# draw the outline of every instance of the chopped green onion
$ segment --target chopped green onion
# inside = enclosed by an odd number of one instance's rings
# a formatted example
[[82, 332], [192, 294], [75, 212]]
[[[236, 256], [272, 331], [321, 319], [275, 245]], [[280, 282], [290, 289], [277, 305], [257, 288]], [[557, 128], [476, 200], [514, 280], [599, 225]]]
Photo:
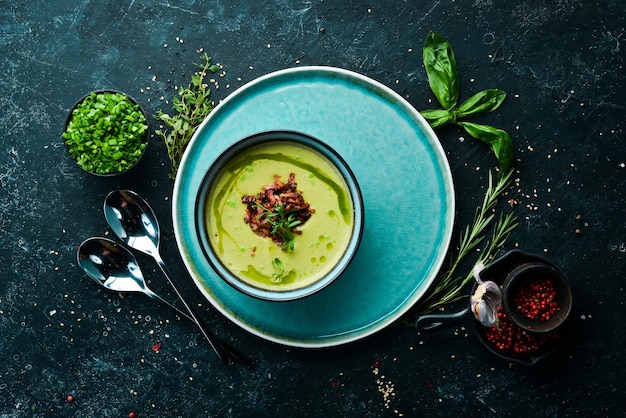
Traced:
[[99, 93], [94, 92], [89, 95], [72, 111], [71, 118], [63, 135], [71, 157], [86, 171], [102, 175], [119, 173], [128, 169], [137, 162], [146, 146], [144, 138], [148, 128], [147, 121], [139, 105], [132, 102], [128, 96], [122, 93], [107, 92]]

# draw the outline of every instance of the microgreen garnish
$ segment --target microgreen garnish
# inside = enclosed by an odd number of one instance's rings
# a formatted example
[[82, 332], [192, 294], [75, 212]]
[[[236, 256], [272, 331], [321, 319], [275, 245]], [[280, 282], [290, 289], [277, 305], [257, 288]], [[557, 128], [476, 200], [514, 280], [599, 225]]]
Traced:
[[423, 60], [430, 87], [443, 109], [427, 110], [420, 112], [433, 128], [442, 127], [451, 123], [462, 127], [469, 135], [486, 143], [494, 153], [500, 165], [500, 175], [504, 175], [512, 166], [514, 146], [509, 135], [506, 131], [491, 126], [468, 122], [467, 118], [490, 112], [498, 108], [506, 97], [506, 93], [498, 89], [488, 89], [475, 94], [458, 106], [460, 83], [455, 56], [451, 45], [444, 37], [434, 32], [430, 32], [427, 37], [423, 49]]
[[100, 93], [92, 92], [72, 111], [71, 118], [62, 136], [65, 140], [70, 156], [86, 171], [102, 175], [119, 173], [129, 168], [138, 161], [146, 145], [144, 138], [148, 127], [146, 119], [139, 105], [133, 103], [126, 94], [114, 92], [104, 92]]
[[285, 205], [276, 206], [272, 211], [257, 203], [257, 207], [263, 211], [259, 219], [265, 218], [271, 227], [271, 235], [277, 235], [282, 243], [281, 248], [285, 251], [293, 251], [295, 247], [294, 228], [303, 222], [295, 218], [297, 209], [285, 210]]
[[209, 98], [211, 91], [205, 79], [209, 71], [214, 73], [221, 68], [217, 65], [212, 65], [210, 57], [205, 53], [201, 56], [204, 62], [196, 65], [201, 69], [192, 75], [191, 82], [188, 87], [179, 89], [178, 96], [172, 99], [173, 104], [174, 116], [169, 115], [160, 110], [156, 113], [155, 118], [161, 121], [169, 130], [161, 129], [154, 132], [161, 137], [167, 148], [171, 171], [169, 175], [171, 179], [175, 178], [185, 149], [198, 126], [213, 109], [213, 105]]
[[275, 258], [272, 260], [272, 264], [276, 271], [275, 273], [272, 273], [273, 279], [273, 281], [277, 282], [281, 281], [285, 273], [285, 269], [284, 265], [280, 259], [279, 258]]

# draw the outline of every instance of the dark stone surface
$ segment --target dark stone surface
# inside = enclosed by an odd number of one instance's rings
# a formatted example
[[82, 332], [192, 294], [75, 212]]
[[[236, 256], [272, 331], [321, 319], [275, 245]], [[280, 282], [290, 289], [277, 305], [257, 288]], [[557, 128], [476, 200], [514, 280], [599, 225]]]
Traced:
[[[501, 1], [346, 1], [298, 0], [242, 1], [148, 0], [102, 1], [5, 1], [0, 6], [0, 336], [0, 416], [127, 416], [133, 410], [139, 417], [258, 416], [621, 416], [626, 412], [624, 386], [626, 226], [625, 57], [626, 4], [620, 0]], [[142, 295], [120, 295], [99, 290], [76, 266], [76, 248], [86, 237], [108, 233], [100, 205], [108, 191], [121, 187], [134, 189], [152, 203], [163, 227], [162, 254], [170, 269], [189, 283], [188, 294], [198, 302], [203, 301], [188, 277], [175, 245], [170, 206], [173, 184], [168, 178], [168, 160], [163, 144], [154, 136], [142, 165], [127, 175], [106, 179], [86, 175], [69, 159], [60, 136], [67, 113], [77, 99], [93, 89], [114, 88], [135, 96], [151, 114], [160, 109], [168, 110], [177, 85], [187, 84], [201, 47], [226, 69], [212, 93], [217, 101], [256, 77], [283, 68], [308, 65], [330, 65], [357, 71], [394, 89], [418, 109], [430, 108], [432, 98], [421, 62], [421, 47], [430, 28], [448, 37], [455, 50], [462, 82], [461, 99], [484, 88], [501, 88], [509, 94], [501, 109], [478, 120], [507, 130], [515, 140], [517, 180], [508, 197], [518, 202], [512, 209], [522, 222], [506, 245], [547, 256], [570, 274], [579, 302], [573, 337], [557, 359], [535, 369], [513, 366], [493, 356], [462, 329], [422, 336], [412, 328], [398, 326], [342, 348], [303, 350], [278, 346], [247, 334], [204, 304], [202, 310], [218, 334], [255, 359], [255, 368], [223, 367], [194, 328]], [[494, 159], [483, 146], [453, 127], [437, 131], [450, 161], [456, 186], [459, 227], [467, 225], [481, 200]], [[153, 260], [138, 258], [153, 289], [172, 297]]]

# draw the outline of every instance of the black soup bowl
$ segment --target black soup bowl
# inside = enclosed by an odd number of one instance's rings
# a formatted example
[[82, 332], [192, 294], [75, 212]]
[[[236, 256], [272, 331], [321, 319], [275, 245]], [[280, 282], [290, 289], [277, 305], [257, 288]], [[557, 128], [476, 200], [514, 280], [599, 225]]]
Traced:
[[[270, 301], [289, 301], [309, 296], [332, 284], [348, 266], [357, 250], [363, 233], [364, 221], [363, 199], [356, 178], [342, 157], [323, 141], [298, 132], [288, 131], [269, 131], [255, 134], [239, 141], [224, 151], [208, 169], [196, 202], [197, 232], [204, 254], [216, 273], [232, 287], [252, 297]], [[295, 216], [299, 211], [290, 208], [290, 199], [302, 198], [311, 209], [310, 217], [301, 221]], [[292, 189], [285, 191], [287, 182]]]

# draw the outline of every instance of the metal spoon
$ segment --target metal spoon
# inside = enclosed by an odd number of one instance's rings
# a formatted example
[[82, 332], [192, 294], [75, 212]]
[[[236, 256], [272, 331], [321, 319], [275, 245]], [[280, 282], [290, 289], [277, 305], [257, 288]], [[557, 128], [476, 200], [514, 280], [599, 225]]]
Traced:
[[136, 292], [143, 293], [149, 297], [157, 300], [173, 309], [182, 317], [195, 323], [191, 317], [150, 290], [147, 285], [135, 258], [132, 253], [122, 246], [107, 238], [92, 237], [84, 241], [79, 247], [77, 254], [77, 260], [79, 265], [89, 276], [106, 289], [121, 292]]
[[144, 199], [134, 192], [129, 190], [116, 190], [109, 193], [104, 202], [104, 215], [109, 225], [117, 236], [129, 246], [154, 258], [179, 298], [186, 308], [215, 352], [227, 365], [231, 365], [236, 361], [250, 365], [250, 361], [242, 356], [213, 335], [208, 325], [183, 295], [180, 286], [166, 267], [159, 253], [159, 243], [160, 231], [157, 219], [152, 209]]

